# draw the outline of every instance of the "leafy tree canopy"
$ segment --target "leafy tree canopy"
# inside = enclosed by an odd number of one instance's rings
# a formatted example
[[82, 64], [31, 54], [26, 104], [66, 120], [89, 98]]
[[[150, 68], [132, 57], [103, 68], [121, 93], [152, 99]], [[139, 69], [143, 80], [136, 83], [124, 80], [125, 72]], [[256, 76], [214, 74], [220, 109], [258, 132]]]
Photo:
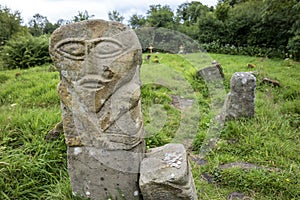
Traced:
[[13, 35], [21, 31], [22, 31], [23, 27], [21, 25], [22, 20], [19, 11], [12, 11], [8, 8], [6, 7], [2, 7], [0, 4], [0, 45], [4, 45]]
[[75, 22], [83, 21], [86, 20], [90, 19], [94, 17], [94, 15], [89, 15], [88, 11], [85, 10], [84, 12], [79, 11], [78, 14], [79, 15], [74, 16], [72, 21]]
[[118, 11], [114, 10], [113, 11], [109, 11], [108, 14], [108, 16], [110, 21], [114, 21], [122, 23], [125, 18], [122, 16], [121, 15]]

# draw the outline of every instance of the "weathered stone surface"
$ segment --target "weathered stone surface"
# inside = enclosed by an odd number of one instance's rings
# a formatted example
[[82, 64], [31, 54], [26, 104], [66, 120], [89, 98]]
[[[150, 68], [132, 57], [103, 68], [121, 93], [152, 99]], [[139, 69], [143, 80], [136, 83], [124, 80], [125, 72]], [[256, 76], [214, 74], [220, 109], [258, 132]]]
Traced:
[[181, 144], [168, 144], [161, 147], [151, 149], [143, 160], [141, 164], [140, 186], [143, 196], [144, 200], [164, 200], [168, 199], [177, 200], [197, 200], [197, 196], [195, 187], [191, 171], [184, 146]]
[[138, 176], [140, 163], [143, 157], [145, 146], [143, 141], [144, 131], [141, 108], [139, 71], [142, 58], [141, 46], [135, 33], [128, 27], [119, 23], [100, 20], [88, 20], [77, 23], [69, 24], [61, 27], [52, 34], [50, 42], [50, 54], [60, 74], [61, 79], [58, 90], [61, 101], [64, 133], [68, 147], [68, 168], [73, 192], [79, 195], [99, 200], [110, 198], [115, 199], [139, 199]]
[[140, 144], [129, 152], [121, 150], [107, 150], [94, 147], [68, 147], [68, 168], [71, 179], [73, 194], [88, 197], [92, 199], [106, 199], [110, 198], [112, 199], [116, 198], [121, 199], [140, 199], [140, 192], [138, 186], [138, 176], [139, 164], [136, 160], [140, 161], [142, 158], [143, 144]]
[[197, 72], [197, 76], [202, 77], [205, 81], [210, 82], [210, 81], [223, 80], [224, 76], [223, 70], [221, 65], [216, 61], [214, 61], [212, 62], [213, 66], [211, 66], [201, 69]]
[[240, 199], [245, 200], [250, 200], [250, 197], [245, 195], [246, 194], [238, 192], [234, 192], [230, 194], [229, 194], [227, 198], [227, 200], [236, 200]]
[[256, 80], [255, 75], [254, 77], [251, 73], [245, 72], [236, 72], [232, 77], [230, 83], [230, 92], [227, 96], [225, 103], [226, 115], [226, 119], [230, 119], [234, 118], [234, 119], [246, 117], [253, 117], [255, 113], [255, 98]]

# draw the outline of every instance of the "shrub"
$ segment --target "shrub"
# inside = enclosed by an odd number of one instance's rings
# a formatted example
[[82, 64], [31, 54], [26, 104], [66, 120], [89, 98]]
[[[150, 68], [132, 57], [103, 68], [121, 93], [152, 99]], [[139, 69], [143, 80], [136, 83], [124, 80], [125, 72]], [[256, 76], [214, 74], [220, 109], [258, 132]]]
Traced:
[[218, 42], [211, 42], [213, 43], [202, 44], [202, 46], [207, 52], [214, 53], [223, 54], [238, 55], [255, 56], [260, 57], [264, 57], [266, 56], [274, 58], [275, 57], [280, 58], [284, 58], [286, 57], [286, 53], [285, 48], [281, 47], [282, 48], [270, 48], [266, 47], [250, 46], [240, 46], [228, 45], [230, 44], [223, 45]]
[[51, 60], [50, 56], [48, 52], [49, 42], [49, 37], [45, 35], [38, 37], [34, 37], [30, 35], [23, 36], [19, 36], [13, 39], [9, 40], [2, 50], [0, 55], [3, 61], [3, 65], [5, 69], [14, 69], [19, 68], [23, 69], [35, 66], [44, 64], [50, 62]]
[[295, 60], [300, 61], [300, 35], [297, 35], [295, 36], [289, 40], [288, 47], [289, 51]]

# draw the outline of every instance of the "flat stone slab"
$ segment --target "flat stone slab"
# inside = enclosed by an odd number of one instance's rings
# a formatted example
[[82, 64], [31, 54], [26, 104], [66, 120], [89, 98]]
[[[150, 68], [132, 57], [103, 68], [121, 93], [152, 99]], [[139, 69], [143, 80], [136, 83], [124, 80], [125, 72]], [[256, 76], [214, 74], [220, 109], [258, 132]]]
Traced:
[[185, 108], [190, 108], [192, 107], [195, 100], [193, 99], [184, 98], [176, 95], [171, 95], [172, 101], [172, 105], [176, 108], [180, 110], [184, 109]]
[[182, 144], [168, 144], [161, 147], [151, 149], [143, 160], [141, 164], [140, 177], [140, 188], [143, 195], [144, 200], [198, 200], [195, 187], [191, 171], [187, 157], [186, 150]]
[[250, 200], [250, 197], [245, 195], [246, 194], [238, 192], [234, 192], [230, 194], [229, 194], [227, 198], [227, 200], [236, 200], [240, 199], [245, 200]]
[[223, 70], [220, 64], [216, 63], [213, 64], [215, 65], [201, 69], [197, 72], [197, 76], [200, 77], [201, 77], [205, 80], [209, 82], [222, 80], [224, 79], [224, 75]]
[[251, 163], [241, 162], [232, 162], [234, 163], [229, 163], [221, 165], [219, 167], [220, 170], [232, 168], [240, 168], [244, 170], [259, 169], [265, 170], [273, 172], [281, 172], [282, 170], [278, 168], [270, 167], [259, 166]]

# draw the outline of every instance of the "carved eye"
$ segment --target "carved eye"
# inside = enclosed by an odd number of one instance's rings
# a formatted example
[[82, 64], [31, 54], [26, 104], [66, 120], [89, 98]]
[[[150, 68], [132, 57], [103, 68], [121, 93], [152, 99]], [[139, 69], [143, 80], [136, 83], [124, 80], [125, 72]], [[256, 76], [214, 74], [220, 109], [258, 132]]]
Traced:
[[73, 40], [75, 41], [70, 40], [68, 41], [64, 41], [58, 44], [56, 48], [56, 51], [63, 56], [69, 58], [69, 59], [78, 60], [82, 60], [84, 59], [85, 51], [85, 45], [83, 41], [79, 41]]
[[100, 58], [107, 58], [116, 56], [122, 53], [123, 48], [121, 44], [118, 42], [114, 40], [109, 39], [105, 39], [96, 44], [95, 49], [96, 56]]

